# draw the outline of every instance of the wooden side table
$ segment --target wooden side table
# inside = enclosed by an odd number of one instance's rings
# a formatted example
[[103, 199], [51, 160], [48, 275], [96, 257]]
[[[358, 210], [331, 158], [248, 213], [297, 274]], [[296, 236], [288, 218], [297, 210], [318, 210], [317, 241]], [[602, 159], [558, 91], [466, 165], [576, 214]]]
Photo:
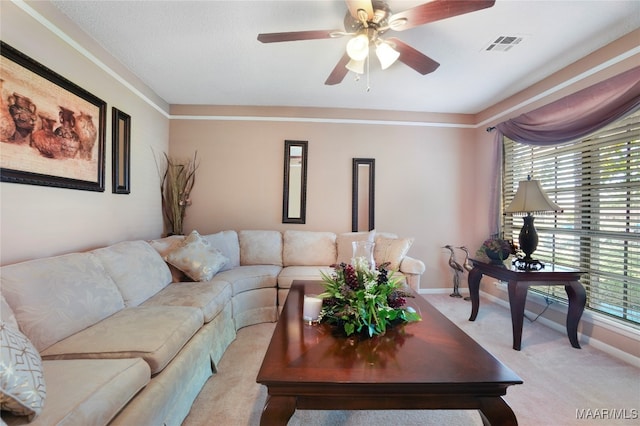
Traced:
[[470, 321], [475, 321], [479, 308], [479, 289], [482, 276], [485, 275], [508, 282], [508, 290], [513, 332], [513, 349], [521, 350], [522, 330], [526, 297], [529, 286], [552, 285], [564, 285], [568, 298], [568, 310], [566, 324], [568, 338], [574, 348], [580, 348], [577, 336], [577, 328], [586, 303], [586, 292], [579, 279], [584, 272], [568, 269], [556, 269], [550, 264], [545, 265], [545, 269], [538, 271], [522, 271], [512, 268], [482, 262], [474, 259], [470, 259], [474, 266], [468, 275], [468, 283], [472, 305]]

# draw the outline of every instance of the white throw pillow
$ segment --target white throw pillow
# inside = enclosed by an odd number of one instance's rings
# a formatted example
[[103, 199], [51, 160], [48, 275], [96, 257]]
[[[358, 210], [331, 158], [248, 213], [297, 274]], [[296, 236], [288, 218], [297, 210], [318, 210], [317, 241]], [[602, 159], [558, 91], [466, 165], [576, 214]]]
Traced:
[[28, 416], [29, 422], [42, 411], [46, 395], [46, 390], [41, 357], [30, 341], [20, 331], [9, 324], [1, 320], [0, 325], [0, 408], [20, 416]]
[[355, 241], [365, 241], [374, 242], [376, 231], [374, 230], [367, 232], [358, 232], [342, 233], [337, 236], [337, 264], [343, 263], [350, 264], [353, 254], [353, 247], [352, 243]]
[[[185, 238], [183, 235], [173, 235], [162, 238], [148, 241], [148, 242], [160, 255], [164, 260], [168, 254], [179, 246]], [[183, 272], [174, 266], [169, 264], [169, 268], [171, 272], [172, 282], [177, 282], [190, 281], [191, 279]]]
[[399, 270], [400, 264], [410, 248], [414, 240], [413, 238], [396, 238], [394, 239], [382, 237], [376, 237], [374, 249], [374, 259], [378, 267], [384, 263], [389, 262], [390, 264], [386, 269], [395, 271]]
[[167, 255], [165, 259], [168, 263], [174, 266], [184, 272], [188, 276], [195, 281], [209, 281], [228, 262], [228, 258], [223, 255], [218, 249], [211, 247], [207, 241], [200, 236], [195, 229], [181, 244]]

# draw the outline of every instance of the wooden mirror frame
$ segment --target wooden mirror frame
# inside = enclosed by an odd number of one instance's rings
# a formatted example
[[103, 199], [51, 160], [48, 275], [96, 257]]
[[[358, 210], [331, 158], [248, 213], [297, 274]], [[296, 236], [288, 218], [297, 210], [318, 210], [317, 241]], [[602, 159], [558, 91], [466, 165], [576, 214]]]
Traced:
[[[375, 159], [367, 158], [353, 158], [352, 177], [352, 232], [362, 231], [359, 227], [358, 221], [359, 217], [359, 207], [362, 190], [368, 188], [368, 193], [364, 195], [368, 197], [365, 201], [368, 209], [368, 232], [375, 228], [374, 220], [375, 194]], [[368, 167], [368, 178], [366, 182], [367, 187], [363, 187], [365, 183], [361, 183], [359, 178], [360, 174], [360, 167]]]
[[131, 117], [127, 114], [114, 107], [112, 109], [112, 192], [119, 194], [130, 194], [130, 160], [131, 126]]
[[[284, 151], [284, 171], [283, 194], [283, 206], [282, 223], [288, 223], [305, 224], [306, 218], [306, 201], [307, 171], [308, 141], [299, 141], [285, 140]], [[300, 173], [292, 173], [292, 160], [296, 157], [291, 155], [294, 149], [300, 149]], [[291, 179], [299, 179], [300, 189], [292, 188], [292, 184], [296, 184]], [[292, 208], [291, 203], [299, 201], [297, 208]], [[294, 214], [297, 209], [299, 214]]]

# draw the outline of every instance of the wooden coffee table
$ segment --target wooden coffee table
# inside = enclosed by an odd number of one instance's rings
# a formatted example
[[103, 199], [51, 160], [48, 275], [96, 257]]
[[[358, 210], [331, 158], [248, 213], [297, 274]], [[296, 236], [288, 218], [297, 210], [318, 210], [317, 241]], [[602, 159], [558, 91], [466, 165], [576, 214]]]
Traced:
[[268, 387], [268, 396], [261, 418], [261, 425], [286, 425], [296, 409], [331, 410], [447, 409], [478, 409], [485, 425], [516, 425], [517, 421], [513, 411], [502, 398], [509, 386], [523, 383], [521, 378], [495, 358], [421, 297], [407, 299], [409, 305], [420, 311], [422, 321], [394, 327], [383, 336], [366, 339], [340, 337], [328, 324], [308, 325], [302, 321], [303, 294], [322, 292], [322, 283], [318, 281], [294, 281], [277, 324], [256, 381]]

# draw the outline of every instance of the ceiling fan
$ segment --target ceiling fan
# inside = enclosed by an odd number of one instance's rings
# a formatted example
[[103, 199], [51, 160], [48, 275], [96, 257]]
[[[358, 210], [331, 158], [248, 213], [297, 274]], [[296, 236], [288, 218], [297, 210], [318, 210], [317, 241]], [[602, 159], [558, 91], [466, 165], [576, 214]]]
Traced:
[[368, 58], [370, 49], [374, 47], [382, 68], [385, 69], [398, 60], [424, 75], [435, 71], [440, 64], [397, 38], [382, 39], [382, 35], [389, 30], [402, 31], [428, 23], [494, 6], [495, 0], [436, 0], [393, 14], [385, 2], [378, 0], [345, 0], [348, 10], [344, 19], [345, 30], [317, 30], [258, 34], [257, 39], [264, 43], [333, 38], [348, 36], [352, 37], [347, 44], [346, 51], [325, 82], [326, 85], [340, 84], [349, 70], [363, 75], [365, 62]]

